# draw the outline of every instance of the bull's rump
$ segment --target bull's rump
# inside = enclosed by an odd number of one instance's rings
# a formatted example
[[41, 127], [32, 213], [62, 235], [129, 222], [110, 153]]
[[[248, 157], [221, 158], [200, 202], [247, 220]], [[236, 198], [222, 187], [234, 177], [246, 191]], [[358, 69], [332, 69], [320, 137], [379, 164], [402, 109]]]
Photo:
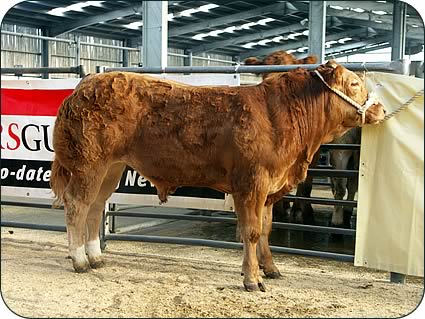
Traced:
[[195, 186], [222, 183], [231, 168], [236, 153], [240, 152], [238, 145], [245, 142], [246, 137], [240, 138], [241, 128], [247, 131], [249, 124], [248, 118], [250, 114], [239, 88], [211, 87], [195, 87], [136, 74], [111, 72], [87, 77], [64, 102], [59, 111], [54, 130], [54, 146], [57, 160], [70, 171], [83, 170], [98, 162], [125, 162], [147, 177], [167, 179], [174, 184]]

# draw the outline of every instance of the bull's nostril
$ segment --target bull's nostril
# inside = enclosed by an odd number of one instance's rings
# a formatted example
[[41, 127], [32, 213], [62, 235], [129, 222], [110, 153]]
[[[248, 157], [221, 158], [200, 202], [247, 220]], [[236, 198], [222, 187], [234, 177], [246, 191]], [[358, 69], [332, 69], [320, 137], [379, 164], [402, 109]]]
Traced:
[[385, 115], [387, 113], [388, 112], [384, 109], [383, 111]]

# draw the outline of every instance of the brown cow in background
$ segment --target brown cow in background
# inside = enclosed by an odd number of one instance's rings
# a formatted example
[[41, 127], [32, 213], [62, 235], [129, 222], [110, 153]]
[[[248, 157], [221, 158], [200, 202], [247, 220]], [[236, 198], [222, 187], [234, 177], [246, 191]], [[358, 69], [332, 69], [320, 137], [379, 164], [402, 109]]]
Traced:
[[[309, 56], [302, 59], [298, 59], [293, 55], [282, 50], [271, 53], [262, 60], [255, 57], [251, 57], [244, 60], [245, 65], [288, 65], [309, 64], [313, 64], [317, 63], [317, 56]], [[262, 73], [263, 79], [275, 73]]]
[[[70, 96], [65, 99], [58, 112], [53, 133], [55, 157], [52, 167], [51, 187], [58, 199], [64, 202], [70, 255], [76, 272], [83, 272], [103, 265], [99, 241], [99, 230], [104, 204], [115, 189], [127, 164], [155, 185], [161, 201], [166, 201], [168, 195], [180, 186], [209, 187], [233, 195], [243, 246], [243, 282], [246, 290], [266, 290], [259, 269], [260, 263], [266, 276], [278, 277], [279, 271], [273, 262], [268, 242], [272, 218], [272, 205], [306, 177], [309, 164], [322, 143], [330, 142], [351, 128], [361, 125], [362, 117], [355, 107], [330, 90], [325, 83], [362, 105], [368, 100], [368, 92], [356, 74], [333, 62], [329, 62], [317, 69], [317, 73], [300, 69], [270, 77], [258, 85], [241, 87], [195, 87], [134, 73], [116, 72], [91, 75], [83, 79]], [[377, 124], [384, 117], [383, 106], [375, 100], [365, 114], [366, 124]]]

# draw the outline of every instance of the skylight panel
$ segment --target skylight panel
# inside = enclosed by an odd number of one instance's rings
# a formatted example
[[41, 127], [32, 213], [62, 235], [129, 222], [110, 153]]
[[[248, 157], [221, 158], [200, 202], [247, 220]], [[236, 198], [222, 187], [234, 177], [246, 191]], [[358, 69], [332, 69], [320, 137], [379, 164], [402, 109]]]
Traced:
[[329, 7], [333, 9], [339, 10], [343, 10], [344, 8], [340, 6], [330, 5]]
[[129, 29], [138, 30], [142, 25], [143, 27], [143, 22], [141, 21], [138, 21], [134, 22], [124, 25], [123, 26]]
[[265, 25], [270, 22], [275, 21], [275, 19], [273, 18], [267, 18], [269, 17], [258, 20], [246, 23], [241, 25], [235, 26], [235, 25], [227, 27], [223, 29], [218, 29], [211, 31], [207, 33], [201, 33], [191, 37], [193, 38], [191, 39], [198, 40], [204, 40], [205, 37], [212, 36], [216, 37], [217, 36], [222, 33], [234, 33], [234, 31], [247, 30], [254, 26], [259, 25]]
[[348, 41], [352, 40], [352, 38], [350, 37], [344, 37], [346, 38], [339, 39], [338, 42], [339, 43], [343, 44]]
[[168, 14], [167, 19], [168, 17], [168, 21], [172, 21], [174, 18], [181, 17], [189, 17], [193, 15], [194, 13], [199, 12], [204, 12], [206, 13], [215, 8], [219, 7], [219, 5], [212, 3], [204, 5], [203, 5], [199, 7], [187, 9], [179, 12], [173, 13]]
[[257, 23], [259, 25], [265, 25], [269, 22], [275, 21], [275, 19], [273, 18], [266, 18], [264, 19], [258, 20]]
[[263, 46], [268, 45], [266, 44], [273, 41], [270, 39], [264, 39], [260, 41], [259, 40], [258, 45], [262, 45]]
[[241, 46], [248, 49], [250, 49], [254, 46], [258, 44], [255, 42], [250, 42], [248, 43], [247, 43]]
[[379, 15], [384, 15], [388, 13], [385, 11], [379, 10], [377, 11], [372, 11], [372, 13]]
[[82, 12], [83, 8], [91, 6], [102, 7], [102, 3], [105, 1], [84, 1], [86, 2], [81, 2], [69, 5], [70, 6], [54, 8], [48, 11], [47, 14], [58, 16], [63, 16], [65, 12], [72, 11]]

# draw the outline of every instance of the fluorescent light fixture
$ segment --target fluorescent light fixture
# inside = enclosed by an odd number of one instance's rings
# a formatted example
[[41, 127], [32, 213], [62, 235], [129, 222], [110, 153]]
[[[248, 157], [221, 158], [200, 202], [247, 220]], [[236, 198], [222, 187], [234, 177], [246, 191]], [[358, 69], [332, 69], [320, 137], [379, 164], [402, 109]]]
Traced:
[[296, 51], [298, 50], [292, 49], [285, 51], [290, 54], [295, 53], [293, 52], [298, 52]]
[[77, 3], [64, 7], [60, 7], [52, 9], [47, 12], [47, 14], [58, 16], [64, 16], [64, 13], [69, 11], [73, 11], [82, 12], [85, 7], [91, 6], [102, 7], [102, 3], [105, 1], [84, 1], [86, 2], [81, 2]]
[[309, 30], [306, 30], [302, 32], [302, 35], [307, 36], [309, 35]]
[[381, 20], [375, 20], [376, 23], [383, 23], [383, 21]]
[[337, 6], [331, 5], [328, 7], [338, 10], [343, 10], [344, 8], [340, 6]]
[[411, 27], [416, 28], [420, 27], [419, 26], [415, 24], [412, 24]]
[[135, 22], [134, 22], [124, 25], [123, 26], [129, 29], [138, 30], [143, 24], [143, 22], [141, 21], [137, 21]]
[[356, 12], [361, 13], [365, 12], [365, 10], [361, 8], [353, 8], [355, 9], [351, 9]]

